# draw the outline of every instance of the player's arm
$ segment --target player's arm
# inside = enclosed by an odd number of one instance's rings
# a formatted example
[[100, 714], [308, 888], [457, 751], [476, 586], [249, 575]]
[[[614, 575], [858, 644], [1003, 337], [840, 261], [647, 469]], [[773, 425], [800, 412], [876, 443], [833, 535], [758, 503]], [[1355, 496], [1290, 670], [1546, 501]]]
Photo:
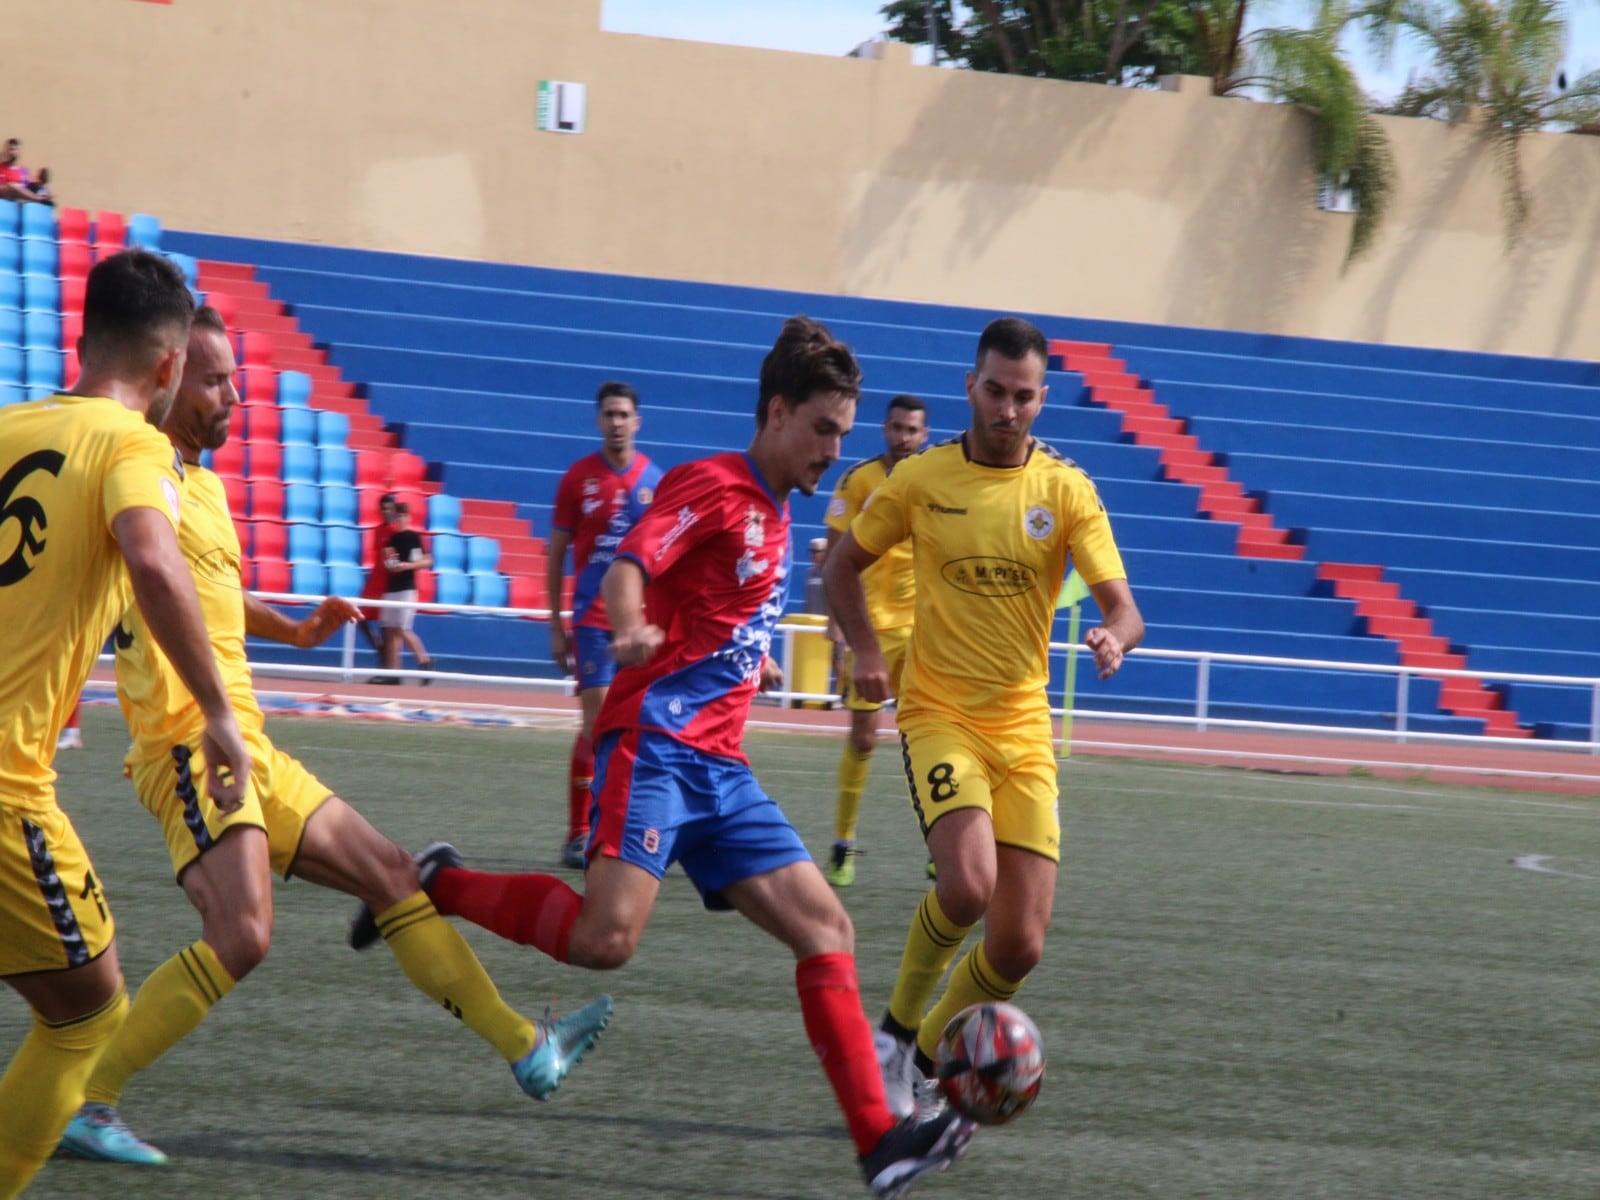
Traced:
[[571, 530], [552, 528], [547, 544], [547, 559], [546, 576], [547, 604], [550, 610], [549, 635], [551, 654], [559, 669], [565, 674], [573, 674], [572, 658], [566, 629], [561, 614], [565, 575], [565, 562], [568, 549], [572, 541]]
[[882, 703], [890, 697], [888, 670], [869, 617], [865, 593], [860, 574], [880, 557], [863, 547], [856, 539], [853, 531], [847, 531], [830, 551], [823, 567], [824, 586], [831, 616], [855, 654], [855, 671], [853, 683], [859, 695], [865, 700]]
[[1101, 624], [1085, 633], [1084, 642], [1094, 653], [1099, 679], [1109, 679], [1121, 667], [1125, 654], [1141, 643], [1145, 632], [1145, 623], [1138, 609], [1127, 580], [1118, 578], [1088, 585], [1103, 616]]
[[153, 507], [131, 507], [115, 515], [110, 525], [129, 570], [134, 594], [146, 624], [198, 704], [207, 721], [202, 743], [207, 764], [210, 795], [225, 812], [240, 806], [252, 764], [227, 693], [217, 668], [188, 563], [181, 552], [171, 520]]
[[320, 645], [342, 626], [360, 619], [360, 611], [344, 598], [330, 597], [323, 600], [311, 614], [299, 621], [268, 605], [248, 590], [244, 594], [245, 626], [248, 635], [302, 648], [310, 648]]
[[601, 590], [613, 633], [613, 653], [618, 663], [627, 666], [647, 663], [665, 639], [663, 631], [646, 620], [644, 609], [645, 573], [639, 562], [620, 555], [611, 564], [602, 581]]

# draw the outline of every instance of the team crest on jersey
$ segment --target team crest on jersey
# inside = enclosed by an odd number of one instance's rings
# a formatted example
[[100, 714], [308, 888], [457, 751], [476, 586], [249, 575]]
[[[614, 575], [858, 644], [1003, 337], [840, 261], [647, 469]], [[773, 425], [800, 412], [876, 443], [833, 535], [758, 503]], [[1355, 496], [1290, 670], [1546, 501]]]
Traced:
[[737, 564], [736, 571], [738, 582], [742, 585], [751, 579], [764, 573], [770, 565], [769, 560], [765, 557], [757, 559], [751, 550], [746, 550], [740, 558]]
[[635, 490], [635, 498], [638, 504], [642, 506], [648, 506], [652, 503], [654, 495], [653, 489], [648, 486], [642, 486]]
[[752, 504], [745, 513], [744, 532], [744, 542], [747, 547], [758, 548], [764, 544], [765, 540], [764, 514]]
[[1041, 540], [1049, 536], [1055, 525], [1055, 520], [1052, 513], [1047, 509], [1041, 506], [1036, 506], [1029, 509], [1025, 515], [1024, 522], [1025, 531], [1029, 537], [1035, 540]]
[[834, 497], [830, 503], [827, 510], [827, 516], [832, 517], [844, 516], [848, 506], [846, 500], [842, 497]]
[[164, 497], [168, 504], [171, 516], [175, 525], [181, 523], [181, 505], [176, 485], [169, 478], [163, 477], [160, 481], [160, 487]]

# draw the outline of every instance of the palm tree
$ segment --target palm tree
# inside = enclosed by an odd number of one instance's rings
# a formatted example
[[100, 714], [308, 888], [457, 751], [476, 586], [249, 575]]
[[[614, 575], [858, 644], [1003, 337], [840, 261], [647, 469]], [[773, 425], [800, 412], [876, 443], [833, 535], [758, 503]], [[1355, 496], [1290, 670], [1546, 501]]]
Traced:
[[1359, 13], [1375, 45], [1387, 54], [1399, 35], [1409, 36], [1433, 56], [1429, 71], [1406, 87], [1390, 110], [1398, 115], [1432, 117], [1456, 123], [1475, 121], [1493, 144], [1503, 177], [1503, 197], [1513, 240], [1526, 223], [1529, 207], [1522, 165], [1523, 135], [1552, 127], [1592, 133], [1600, 124], [1600, 72], [1589, 72], [1569, 87], [1559, 68], [1567, 43], [1567, 23], [1558, 0], [1374, 0]]

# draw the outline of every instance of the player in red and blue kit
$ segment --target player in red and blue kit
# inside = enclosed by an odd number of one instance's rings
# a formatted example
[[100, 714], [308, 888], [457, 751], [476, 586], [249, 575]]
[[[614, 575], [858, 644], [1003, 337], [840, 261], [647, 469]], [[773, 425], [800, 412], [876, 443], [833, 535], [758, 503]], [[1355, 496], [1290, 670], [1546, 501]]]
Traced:
[[[562, 865], [583, 869], [589, 830], [590, 791], [594, 772], [593, 735], [595, 720], [615, 672], [610, 626], [599, 586], [621, 539], [651, 503], [662, 472], [633, 446], [640, 424], [637, 392], [626, 383], [607, 381], [596, 391], [596, 421], [604, 439], [602, 449], [571, 464], [558, 486], [548, 547], [547, 582], [552, 656], [563, 673], [575, 675], [581, 706], [581, 726], [570, 756], [568, 786], [568, 828], [562, 851]], [[575, 572], [571, 641], [561, 618], [566, 553], [570, 544]]]
[[812, 495], [853, 423], [861, 373], [850, 351], [813, 320], [790, 318], [762, 366], [755, 438], [746, 453], [716, 456], [667, 471], [654, 504], [623, 539], [603, 584], [619, 669], [597, 720], [596, 779], [585, 895], [549, 874], [492, 874], [442, 866], [428, 884], [437, 911], [462, 917], [563, 962], [598, 969], [618, 968], [633, 956], [669, 865], [679, 862], [711, 909], [733, 908], [787, 945], [796, 956], [796, 984], [806, 1032], [842, 1108], [869, 1187], [876, 1197], [898, 1197], [922, 1174], [948, 1165], [965, 1151], [976, 1127], [942, 1103], [931, 1101], [899, 1120], [889, 1110], [858, 988], [851, 921], [779, 806], [763, 791], [740, 747], [750, 703], [771, 667], [772, 632], [784, 609], [792, 570], [787, 497], [795, 488]]

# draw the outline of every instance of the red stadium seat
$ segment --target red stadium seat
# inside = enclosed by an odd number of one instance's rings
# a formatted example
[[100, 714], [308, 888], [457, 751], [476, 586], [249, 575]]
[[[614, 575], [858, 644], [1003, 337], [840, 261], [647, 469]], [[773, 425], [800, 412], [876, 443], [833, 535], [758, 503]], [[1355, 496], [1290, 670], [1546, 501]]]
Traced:
[[247, 402], [241, 406], [246, 416], [248, 435], [251, 439], [258, 440], [279, 441], [281, 432], [281, 413], [279, 407], [274, 403]]
[[122, 213], [103, 211], [96, 214], [94, 224], [94, 242], [97, 252], [97, 259], [112, 254], [125, 247], [127, 231], [126, 220]]
[[58, 207], [57, 212], [57, 237], [62, 244], [72, 243], [87, 244], [90, 236], [90, 217], [87, 211], [77, 208]]
[[525, 576], [512, 576], [509, 580], [508, 606], [515, 608], [543, 608], [545, 604], [542, 587], [539, 581]]
[[241, 395], [250, 403], [277, 403], [277, 371], [269, 366], [257, 364], [244, 366], [239, 373], [240, 389]]
[[67, 276], [60, 279], [60, 297], [61, 311], [65, 314], [70, 313], [81, 318], [86, 291], [86, 279], [82, 277]]
[[230, 293], [213, 291], [206, 293], [206, 303], [216, 310], [231, 331], [237, 323], [237, 301]]
[[217, 473], [223, 485], [229, 509], [234, 518], [236, 524], [242, 520], [246, 511], [247, 499], [247, 484], [241, 476]]
[[355, 485], [359, 488], [387, 488], [389, 481], [389, 461], [391, 456], [388, 451], [372, 450], [356, 452]]
[[284, 485], [280, 480], [270, 477], [254, 477], [249, 480], [249, 514], [252, 520], [281, 520], [284, 509]]
[[212, 468], [220, 475], [244, 476], [246, 460], [244, 441], [231, 435], [229, 440], [222, 446], [212, 452]]
[[250, 523], [253, 529], [253, 557], [259, 560], [283, 561], [285, 556], [287, 543], [286, 526], [278, 521], [253, 519]]
[[[395, 490], [421, 491], [420, 486], [425, 478], [426, 464], [420, 457], [410, 451], [400, 450], [390, 454], [390, 481]], [[413, 506], [414, 513], [419, 511]]]
[[252, 590], [267, 593], [285, 593], [289, 592], [290, 572], [288, 564], [280, 560], [257, 559], [253, 564], [253, 575]]
[[242, 443], [247, 437], [248, 424], [245, 404], [235, 405], [230, 415], [228, 430], [228, 444]]
[[75, 360], [77, 342], [82, 333], [83, 319], [80, 312], [64, 312], [61, 321], [61, 349], [72, 352]]
[[419, 596], [419, 602], [425, 604], [431, 604], [436, 596], [436, 581], [434, 573], [428, 570], [420, 570], [416, 572]]
[[245, 368], [258, 366], [265, 367], [272, 363], [274, 348], [272, 340], [267, 334], [247, 331], [241, 335], [240, 361]]
[[250, 522], [234, 515], [233, 523], [241, 548], [241, 556], [245, 559], [250, 559], [252, 551], [252, 526]]
[[281, 478], [282, 464], [282, 446], [275, 441], [264, 440], [260, 441], [252, 440], [248, 442], [249, 465], [247, 474], [253, 479], [266, 479], [277, 480]]
[[92, 264], [92, 253], [87, 244], [63, 241], [58, 247], [58, 258], [57, 273], [63, 279], [82, 279], [86, 277]]

